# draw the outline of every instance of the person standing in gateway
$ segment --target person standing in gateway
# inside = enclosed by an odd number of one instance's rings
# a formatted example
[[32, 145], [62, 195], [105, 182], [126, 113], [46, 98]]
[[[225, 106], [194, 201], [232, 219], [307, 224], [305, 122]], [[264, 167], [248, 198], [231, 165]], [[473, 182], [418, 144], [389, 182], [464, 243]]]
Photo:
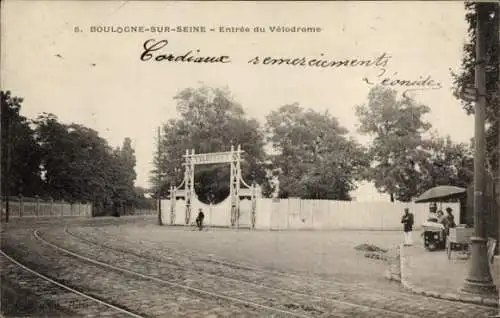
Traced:
[[204, 213], [203, 212], [201, 208], [200, 207], [198, 215], [196, 219], [196, 223], [199, 230], [201, 231], [203, 228]]
[[412, 232], [414, 220], [413, 214], [409, 212], [409, 208], [405, 208], [404, 210], [404, 214], [402, 218], [401, 223], [403, 224], [404, 236], [404, 246], [408, 246], [412, 245]]

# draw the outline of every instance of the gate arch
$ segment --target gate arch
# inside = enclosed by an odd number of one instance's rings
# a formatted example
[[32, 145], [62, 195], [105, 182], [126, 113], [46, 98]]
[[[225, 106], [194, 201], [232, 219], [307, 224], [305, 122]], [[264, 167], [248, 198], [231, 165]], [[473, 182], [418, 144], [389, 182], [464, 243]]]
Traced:
[[[184, 178], [183, 182], [177, 187], [171, 185], [170, 192], [170, 199], [171, 205], [170, 214], [171, 224], [174, 224], [176, 217], [176, 202], [177, 198], [184, 198], [185, 217], [184, 221], [185, 225], [189, 225], [191, 218], [192, 211], [196, 211], [197, 208], [204, 208], [204, 212], [208, 209], [212, 214], [212, 209], [216, 209], [222, 211], [230, 211], [228, 217], [228, 226], [240, 228], [240, 200], [245, 197], [250, 198], [251, 202], [250, 221], [250, 228], [255, 229], [255, 213], [256, 201], [258, 194], [258, 186], [254, 185], [250, 186], [243, 180], [241, 172], [241, 156], [244, 152], [239, 144], [236, 150], [232, 145], [231, 150], [227, 152], [206, 153], [196, 154], [194, 149], [186, 150], [184, 168], [185, 166]], [[198, 200], [194, 187], [194, 170], [196, 165], [211, 164], [226, 163], [230, 164], [230, 196], [217, 205], [207, 205]], [[209, 214], [209, 218], [213, 217]]]

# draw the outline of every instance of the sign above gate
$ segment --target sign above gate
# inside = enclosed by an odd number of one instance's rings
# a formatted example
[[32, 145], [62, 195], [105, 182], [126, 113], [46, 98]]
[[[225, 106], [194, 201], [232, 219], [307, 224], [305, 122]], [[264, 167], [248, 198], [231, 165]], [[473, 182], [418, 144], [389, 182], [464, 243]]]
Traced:
[[189, 158], [192, 164], [208, 164], [225, 163], [229, 163], [233, 161], [234, 161], [233, 155], [237, 153], [238, 152], [235, 151], [231, 152], [208, 153], [204, 154], [189, 154], [184, 156], [188, 158]]
[[[255, 228], [255, 200], [258, 191], [255, 185], [250, 186], [243, 180], [241, 170], [241, 156], [244, 152], [239, 144], [236, 149], [231, 144], [231, 151], [225, 152], [209, 153], [195, 154], [195, 149], [187, 149], [184, 156], [185, 160], [184, 167], [185, 167], [184, 180], [179, 187], [171, 186], [170, 195], [172, 199], [171, 214], [171, 220], [175, 220], [175, 210], [173, 207], [178, 197], [184, 197], [185, 201], [185, 224], [188, 225], [190, 221], [191, 213], [193, 206], [193, 199], [196, 199], [195, 186], [194, 188], [195, 165], [208, 164], [230, 163], [230, 189], [231, 215], [230, 222], [231, 226], [239, 226], [240, 211], [239, 202], [243, 197], [250, 197], [252, 201], [252, 228]], [[180, 189], [184, 184], [184, 190]]]

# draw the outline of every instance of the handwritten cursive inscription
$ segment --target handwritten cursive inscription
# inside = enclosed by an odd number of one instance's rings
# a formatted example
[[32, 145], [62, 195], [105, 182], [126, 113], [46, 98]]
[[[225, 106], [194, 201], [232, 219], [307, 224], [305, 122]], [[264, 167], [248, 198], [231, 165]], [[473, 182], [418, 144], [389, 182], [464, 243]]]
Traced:
[[[411, 91], [433, 89], [441, 89], [442, 85], [439, 81], [435, 80], [430, 76], [415, 78], [401, 78], [396, 71], [393, 75], [385, 75], [392, 58], [386, 51], [381, 54], [369, 59], [350, 58], [336, 59], [327, 58], [324, 54], [314, 57], [297, 56], [293, 57], [284, 57], [256, 56], [248, 60], [248, 64], [256, 65], [305, 67], [326, 69], [353, 68], [374, 68], [379, 71], [374, 80], [371, 80], [365, 77], [361, 80], [370, 85], [377, 85], [396, 88], [397, 87], [404, 88], [403, 96], [407, 97], [407, 93]], [[149, 39], [143, 43], [143, 50], [140, 56], [140, 60], [146, 62], [150, 61], [159, 62], [165, 61], [172, 62], [203, 63], [219, 63], [223, 64], [232, 62], [229, 55], [202, 56], [199, 49], [189, 51], [183, 54], [176, 54], [169, 52], [164, 52], [169, 42], [166, 39], [162, 40]]]
[[143, 47], [144, 51], [142, 53], [140, 57], [141, 61], [154, 61], [159, 62], [163, 61], [176, 62], [201, 63], [231, 63], [230, 57], [226, 55], [212, 56], [199, 56], [200, 50], [198, 49], [194, 52], [191, 50], [186, 53], [181, 55], [177, 55], [172, 53], [165, 53], [161, 51], [167, 46], [168, 42], [167, 40], [161, 40], [157, 41], [153, 39], [151, 39], [144, 42]]
[[438, 81], [434, 80], [430, 75], [426, 77], [421, 76], [417, 79], [408, 79], [396, 78], [397, 72], [391, 77], [382, 77], [381, 74], [377, 77], [377, 81], [375, 82], [370, 81], [366, 76], [362, 80], [366, 83], [372, 85], [377, 85], [393, 87], [399, 87], [406, 88], [402, 95], [407, 98], [407, 93], [411, 91], [423, 90], [427, 90], [431, 89], [433, 90], [442, 88], [442, 84]]
[[259, 64], [266, 65], [280, 65], [303, 66], [325, 68], [355, 67], [372, 67], [381, 69], [383, 75], [391, 57], [389, 54], [384, 52], [379, 56], [374, 59], [343, 59], [339, 60], [325, 59], [324, 54], [320, 54], [320, 57], [316, 58], [306, 57], [296, 57], [288, 58], [278, 57], [280, 58], [272, 57], [266, 57], [256, 56], [247, 62], [255, 65]]

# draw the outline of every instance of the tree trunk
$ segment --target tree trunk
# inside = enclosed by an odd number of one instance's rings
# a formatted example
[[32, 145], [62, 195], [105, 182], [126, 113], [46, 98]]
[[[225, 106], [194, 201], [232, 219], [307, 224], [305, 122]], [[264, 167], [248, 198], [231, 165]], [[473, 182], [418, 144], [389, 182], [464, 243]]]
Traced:
[[390, 202], [394, 202], [394, 194], [392, 193], [390, 193]]

